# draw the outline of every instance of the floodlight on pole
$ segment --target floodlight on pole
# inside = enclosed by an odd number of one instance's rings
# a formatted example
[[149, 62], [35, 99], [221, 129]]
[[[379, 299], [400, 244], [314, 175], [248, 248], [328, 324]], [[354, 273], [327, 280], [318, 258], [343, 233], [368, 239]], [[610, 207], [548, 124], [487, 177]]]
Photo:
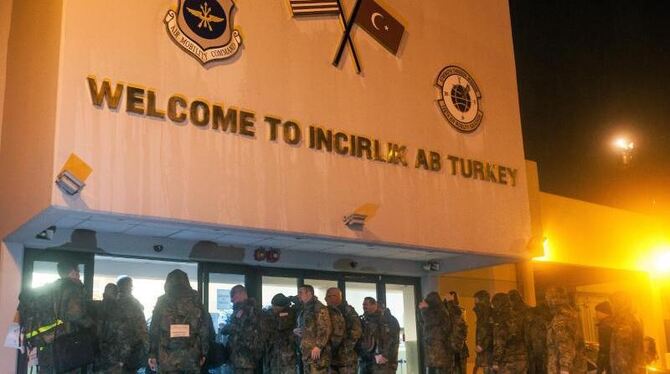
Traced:
[[621, 137], [616, 139], [614, 143], [614, 147], [621, 153], [623, 166], [627, 167], [629, 165], [632, 159], [632, 153], [635, 146], [634, 142], [630, 141], [631, 140]]

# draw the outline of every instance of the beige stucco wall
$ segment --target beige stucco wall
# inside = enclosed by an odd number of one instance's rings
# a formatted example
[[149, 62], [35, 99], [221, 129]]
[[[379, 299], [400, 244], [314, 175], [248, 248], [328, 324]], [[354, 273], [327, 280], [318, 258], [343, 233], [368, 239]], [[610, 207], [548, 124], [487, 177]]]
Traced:
[[[64, 32], [58, 101], [59, 110], [54, 175], [72, 152], [83, 158], [94, 170], [77, 204], [95, 210], [290, 233], [481, 253], [523, 256], [531, 233], [508, 3], [500, 1], [466, 2], [435, 0], [418, 2], [406, 0], [385, 4], [405, 25], [407, 33], [398, 57], [393, 56], [365, 32], [356, 28], [353, 36], [365, 73], [357, 76], [348, 57], [339, 69], [329, 63], [343, 31], [336, 17], [292, 19], [287, 2], [238, 2], [235, 22], [242, 32], [244, 48], [233, 59], [204, 68], [171, 41], [162, 22], [167, 11], [176, 6], [176, 1], [117, 2], [69, 0], [64, 8]], [[169, 95], [179, 93], [191, 101], [198, 98], [256, 112], [255, 138], [126, 113], [124, 98], [119, 111], [93, 107], [86, 79], [90, 75], [116, 83], [128, 82], [155, 90], [158, 106], [164, 109]], [[262, 120], [266, 114], [297, 122], [306, 136], [308, 126], [314, 125], [408, 146], [407, 168], [309, 149], [304, 141], [298, 146], [269, 141], [268, 125]], [[475, 78], [482, 92], [484, 119], [480, 129], [470, 135], [457, 132], [444, 119], [436, 104], [438, 92], [433, 83], [441, 69], [450, 64], [462, 66]], [[516, 187], [451, 175], [448, 155], [508, 166], [518, 170]], [[416, 153], [419, 148], [442, 154], [442, 170], [437, 172], [414, 168]], [[342, 222], [342, 217], [365, 205], [372, 212], [363, 232], [349, 230]], [[55, 189], [51, 202], [63, 206], [76, 206]], [[96, 13], [118, 21], [112, 28], [100, 23]]]
[[[52, 173], [53, 165], [56, 104], [53, 99], [56, 93], [59, 54], [61, 1], [35, 2], [21, 1], [17, 2], [3, 1], [0, 5], [0, 85], [0, 127], [2, 134], [0, 141], [0, 174], [2, 178], [0, 189], [0, 240], [31, 218], [51, 204]], [[14, 315], [21, 282], [23, 247], [20, 243], [11, 243], [0, 241], [0, 298], [3, 302], [0, 306], [0, 331], [5, 332]], [[3, 372], [14, 372], [15, 350], [2, 347], [0, 351], [0, 362], [4, 363]], [[35, 32], [35, 26], [39, 24], [39, 32]]]
[[541, 211], [543, 234], [546, 239], [546, 260], [553, 262], [620, 269], [649, 271], [655, 256], [659, 250], [670, 248], [670, 221], [663, 217], [655, 217], [580, 201], [546, 193], [541, 193]]

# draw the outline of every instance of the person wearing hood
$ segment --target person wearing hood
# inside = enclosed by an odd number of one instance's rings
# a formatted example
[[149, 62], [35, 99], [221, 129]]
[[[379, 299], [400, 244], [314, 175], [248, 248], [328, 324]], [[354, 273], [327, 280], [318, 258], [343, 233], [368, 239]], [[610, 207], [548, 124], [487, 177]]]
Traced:
[[264, 359], [264, 373], [275, 374], [296, 374], [297, 354], [296, 338], [293, 331], [296, 326], [296, 307], [291, 305], [289, 298], [282, 293], [278, 293], [271, 299], [271, 307], [264, 311], [264, 315], [262, 320], [267, 336], [268, 343], [266, 349]]
[[508, 294], [504, 293], [498, 293], [493, 296], [492, 302], [493, 318], [493, 355], [492, 368], [500, 374], [519, 374], [526, 373], [528, 368], [527, 359], [527, 353], [525, 341], [524, 323], [522, 319], [512, 311], [512, 305]]
[[[340, 344], [336, 347], [332, 347], [331, 374], [339, 373], [340, 374], [356, 374], [358, 367], [358, 356], [355, 350], [355, 347], [362, 334], [362, 328], [359, 316], [353, 307], [348, 304], [343, 298], [341, 290], [335, 287], [327, 289], [325, 297], [328, 307], [337, 309], [344, 318], [344, 335]], [[331, 317], [331, 323], [335, 322]]]
[[644, 373], [645, 369], [644, 360], [644, 337], [641, 323], [636, 317], [633, 312], [632, 300], [629, 294], [624, 292], [617, 292], [610, 296], [612, 311], [612, 327], [610, 347], [610, 360], [611, 372], [614, 374], [621, 374]]
[[451, 348], [454, 352], [454, 366], [453, 370], [455, 374], [466, 374], [467, 368], [467, 359], [469, 356], [469, 352], [466, 341], [467, 340], [468, 328], [465, 318], [465, 311], [460, 305], [459, 298], [456, 291], [450, 291], [447, 295], [445, 301], [445, 306], [451, 319], [453, 328], [450, 339]]
[[582, 336], [577, 312], [574, 308], [570, 306], [568, 294], [564, 288], [560, 287], [550, 287], [545, 294], [545, 301], [551, 312], [552, 318], [547, 327], [547, 336], [546, 340], [547, 352], [547, 374], [562, 374], [587, 373], [587, 368], [584, 353], [584, 340]]
[[253, 298], [249, 298], [245, 287], [241, 285], [236, 285], [231, 289], [230, 294], [233, 305], [233, 312], [224, 326], [222, 330], [222, 335], [229, 335], [228, 344], [230, 348], [230, 365], [232, 366], [234, 373], [254, 373], [258, 362], [262, 356], [266, 342], [264, 338], [264, 331], [261, 331], [261, 320], [262, 316], [261, 311]]
[[199, 373], [209, 350], [210, 333], [208, 321], [209, 316], [205, 310], [196, 291], [192, 289], [187, 274], [177, 269], [169, 273], [164, 286], [165, 294], [159, 298], [153, 311], [149, 334], [150, 345], [148, 364], [151, 369], [160, 373]]
[[473, 374], [477, 374], [479, 368], [483, 368], [484, 374], [491, 374], [493, 347], [493, 332], [492, 311], [490, 298], [490, 294], [485, 290], [479, 290], [474, 295], [474, 299], [475, 305], [473, 309], [476, 315], [475, 347], [476, 353], [475, 365], [473, 369]]
[[430, 292], [418, 305], [422, 322], [422, 328], [424, 344], [424, 363], [428, 370], [428, 374], [443, 374], [453, 371], [455, 353], [450, 344], [450, 339], [452, 332], [452, 324], [446, 308], [443, 303], [440, 296], [437, 292]]

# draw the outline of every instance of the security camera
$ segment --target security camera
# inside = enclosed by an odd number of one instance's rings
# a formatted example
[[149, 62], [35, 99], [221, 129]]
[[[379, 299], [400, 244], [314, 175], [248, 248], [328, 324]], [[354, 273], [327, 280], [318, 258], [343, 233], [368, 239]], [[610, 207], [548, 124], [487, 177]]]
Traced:
[[355, 261], [351, 261], [349, 264], [352, 269], [355, 269], [358, 265], [359, 264]]
[[158, 253], [162, 252], [164, 248], [164, 246], [159, 244], [153, 246], [153, 250]]

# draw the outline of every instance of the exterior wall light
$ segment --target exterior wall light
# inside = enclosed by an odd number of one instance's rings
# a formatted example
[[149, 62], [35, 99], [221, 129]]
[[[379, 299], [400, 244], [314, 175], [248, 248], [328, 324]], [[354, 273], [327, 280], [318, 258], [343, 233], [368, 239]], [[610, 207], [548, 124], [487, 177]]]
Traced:
[[368, 216], [365, 214], [358, 213], [354, 213], [344, 217], [343, 220], [344, 224], [350, 229], [359, 231], [363, 229], [365, 221]]

